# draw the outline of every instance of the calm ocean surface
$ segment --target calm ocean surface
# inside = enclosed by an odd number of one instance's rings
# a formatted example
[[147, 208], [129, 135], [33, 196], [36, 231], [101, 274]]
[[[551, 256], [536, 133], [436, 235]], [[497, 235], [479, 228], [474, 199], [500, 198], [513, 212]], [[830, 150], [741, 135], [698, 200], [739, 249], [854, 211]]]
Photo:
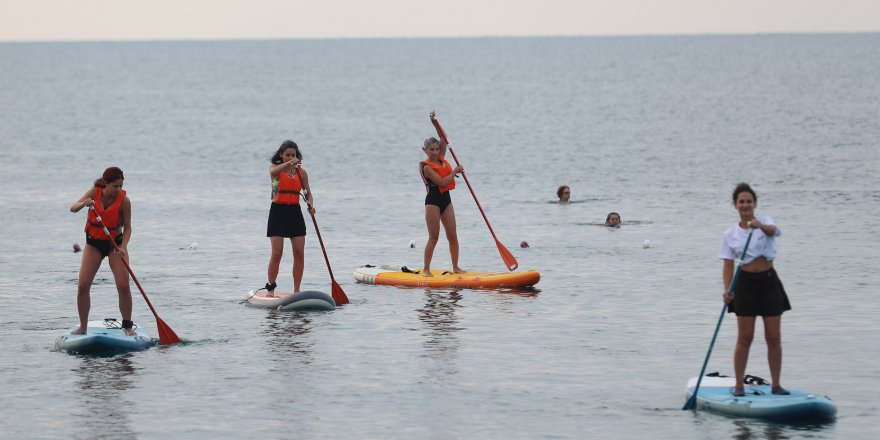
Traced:
[[[128, 438], [151, 439], [254, 438], [532, 439], [619, 438], [686, 439], [872, 438], [878, 424], [880, 377], [877, 308], [880, 226], [880, 34], [662, 37], [0, 44], [0, 251], [0, 438]], [[794, 306], [783, 321], [783, 385], [830, 396], [840, 405], [837, 421], [823, 425], [784, 425], [683, 411], [685, 381], [698, 374], [721, 308], [721, 264], [717, 257], [723, 231], [738, 219], [729, 195], [737, 181], [751, 182], [759, 193], [758, 213], [772, 216], [783, 231], [776, 265]], [[422, 184], [417, 172], [421, 141], [434, 133], [427, 115], [435, 108], [498, 235], [524, 267], [541, 270], [543, 278], [534, 291], [424, 290], [355, 284], [350, 271], [366, 263], [420, 266], [425, 237]], [[53, 351], [54, 339], [77, 321], [75, 294], [80, 255], [70, 251], [73, 243], [83, 244], [84, 215], [67, 209], [110, 164], [122, 167], [133, 206], [131, 265], [162, 318], [186, 343], [111, 358], [81, 357]], [[316, 198], [317, 218], [337, 280], [353, 302], [333, 312], [298, 314], [252, 309], [238, 303], [246, 291], [264, 285], [269, 249], [265, 228], [269, 204], [267, 159], [286, 137], [300, 144]], [[463, 181], [453, 193], [465, 269], [503, 271], [504, 265]], [[330, 280], [310, 223], [303, 288], [330, 291]], [[92, 291], [92, 318], [118, 317], [115, 287], [105, 264]], [[708, 370], [731, 374], [735, 319], [724, 321]], [[757, 337], [748, 373], [769, 378], [764, 341]], [[136, 322], [155, 335], [155, 320], [134, 285]], [[559, 184], [570, 184], [576, 204], [551, 204]], [[620, 212], [624, 225], [618, 231], [597, 226], [611, 210]], [[443, 239], [435, 254], [435, 268], [450, 266]], [[290, 289], [288, 248], [278, 284]]]

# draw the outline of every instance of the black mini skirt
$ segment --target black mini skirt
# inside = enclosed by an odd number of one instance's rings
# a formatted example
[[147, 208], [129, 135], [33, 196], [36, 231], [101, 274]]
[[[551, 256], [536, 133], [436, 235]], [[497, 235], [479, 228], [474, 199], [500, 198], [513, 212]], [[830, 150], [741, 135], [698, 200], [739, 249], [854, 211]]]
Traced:
[[734, 296], [728, 307], [728, 313], [734, 313], [738, 316], [762, 316], [767, 317], [780, 316], [785, 311], [792, 309], [782, 283], [774, 269], [766, 271], [755, 273], [740, 271], [734, 290]]
[[272, 203], [270, 209], [267, 227], [267, 237], [279, 236], [282, 237], [297, 237], [306, 235], [306, 229], [301, 207], [299, 204], [282, 204]]

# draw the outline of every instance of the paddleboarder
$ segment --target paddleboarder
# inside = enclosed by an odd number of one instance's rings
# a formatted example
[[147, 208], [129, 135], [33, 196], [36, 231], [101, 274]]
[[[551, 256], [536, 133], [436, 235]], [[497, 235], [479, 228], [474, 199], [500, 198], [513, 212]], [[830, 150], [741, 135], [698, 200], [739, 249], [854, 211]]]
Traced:
[[272, 157], [269, 171], [272, 188], [272, 201], [267, 226], [267, 235], [271, 243], [271, 254], [268, 266], [268, 281], [264, 287], [268, 292], [267, 297], [272, 297], [277, 286], [276, 282], [282, 257], [285, 237], [290, 239], [294, 258], [292, 270], [294, 285], [294, 293], [299, 292], [304, 268], [304, 250], [306, 230], [299, 198], [304, 194], [308, 205], [308, 212], [315, 214], [313, 195], [309, 186], [308, 174], [301, 164], [303, 155], [297, 144], [291, 140], [285, 140]]
[[[123, 171], [117, 167], [109, 167], [85, 194], [70, 206], [70, 211], [76, 213], [86, 207], [95, 207], [89, 212], [85, 227], [86, 243], [83, 252], [78, 279], [77, 296], [77, 306], [79, 317], [79, 328], [70, 333], [75, 334], [86, 334], [90, 307], [90, 290], [96, 274], [103, 260], [107, 256], [119, 297], [119, 309], [123, 320], [122, 327], [126, 335], [134, 336], [132, 317], [132, 299], [128, 273], [123, 260], [128, 258], [127, 247], [132, 234], [131, 219], [131, 203], [123, 187], [124, 178]], [[98, 214], [113, 236], [107, 236], [97, 218]], [[118, 252], [112, 247], [111, 239], [115, 241], [119, 248]]]
[[[427, 138], [423, 144], [423, 150], [426, 155], [426, 159], [420, 162], [420, 173], [427, 192], [425, 199], [425, 217], [428, 235], [424, 251], [424, 260], [422, 275], [426, 277], [433, 276], [430, 270], [430, 266], [434, 250], [439, 238], [440, 225], [443, 225], [449, 246], [454, 274], [466, 272], [458, 266], [459, 246], [457, 236], [455, 215], [449, 191], [455, 188], [455, 176], [464, 171], [460, 165], [453, 168], [445, 158], [447, 145], [438, 127], [437, 132], [440, 140], [434, 137]], [[433, 110], [429, 115], [433, 124], [436, 115]]]
[[[733, 192], [733, 205], [739, 214], [740, 220], [725, 232], [719, 256], [723, 261], [723, 280], [724, 288], [723, 301], [728, 304], [728, 313], [736, 313], [738, 332], [734, 355], [735, 386], [733, 392], [734, 396], [744, 396], [744, 377], [757, 316], [763, 316], [764, 335], [768, 350], [767, 354], [771, 377], [772, 394], [789, 395], [780, 383], [782, 360], [781, 327], [781, 314], [791, 308], [787, 295], [773, 265], [776, 254], [776, 237], [781, 236], [781, 231], [769, 216], [756, 216], [757, 194], [747, 183], [738, 183]], [[734, 271], [734, 261], [738, 256], [742, 256], [740, 275], [733, 289], [733, 298], [728, 294]], [[742, 253], [750, 231], [753, 235], [746, 253]]]

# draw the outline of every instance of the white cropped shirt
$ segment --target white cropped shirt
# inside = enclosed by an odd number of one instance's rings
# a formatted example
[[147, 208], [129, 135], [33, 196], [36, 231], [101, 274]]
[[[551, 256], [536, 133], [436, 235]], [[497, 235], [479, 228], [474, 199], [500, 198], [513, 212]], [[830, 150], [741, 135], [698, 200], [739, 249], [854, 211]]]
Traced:
[[[725, 232], [723, 242], [719, 254], [719, 258], [727, 260], [735, 260], [740, 258], [750, 231], [753, 231], [752, 237], [748, 247], [747, 252], [741, 263], [746, 264], [751, 262], [757, 258], [762, 256], [770, 261], [774, 260], [776, 256], [776, 247], [775, 238], [781, 235], [781, 229], [777, 227], [774, 236], [767, 236], [760, 228], [750, 229], [743, 229], [739, 227], [739, 222]], [[764, 225], [775, 225], [771, 217], [767, 216], [755, 216]]]

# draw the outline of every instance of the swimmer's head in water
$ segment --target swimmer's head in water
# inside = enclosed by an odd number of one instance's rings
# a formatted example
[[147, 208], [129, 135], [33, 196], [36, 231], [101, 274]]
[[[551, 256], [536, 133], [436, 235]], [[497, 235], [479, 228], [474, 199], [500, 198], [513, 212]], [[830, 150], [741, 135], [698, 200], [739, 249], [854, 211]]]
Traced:
[[605, 223], [606, 226], [619, 226], [621, 221], [620, 219], [620, 215], [616, 212], [611, 212], [607, 215]]
[[570, 198], [570, 187], [566, 185], [562, 185], [558, 187], [557, 191], [557, 195], [560, 202], [568, 202]]

